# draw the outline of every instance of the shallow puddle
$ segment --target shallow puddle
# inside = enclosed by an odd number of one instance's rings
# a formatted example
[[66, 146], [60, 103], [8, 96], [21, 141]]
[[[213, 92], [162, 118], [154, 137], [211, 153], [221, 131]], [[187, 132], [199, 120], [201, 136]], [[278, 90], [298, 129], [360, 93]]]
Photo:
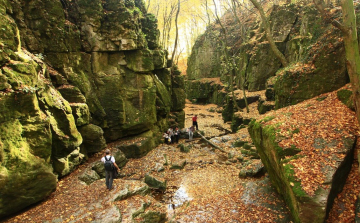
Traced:
[[192, 200], [192, 198], [187, 194], [186, 189], [182, 184], [180, 187], [171, 198], [170, 200], [170, 204], [168, 206], [168, 210], [173, 210], [178, 207], [182, 205], [186, 202]]

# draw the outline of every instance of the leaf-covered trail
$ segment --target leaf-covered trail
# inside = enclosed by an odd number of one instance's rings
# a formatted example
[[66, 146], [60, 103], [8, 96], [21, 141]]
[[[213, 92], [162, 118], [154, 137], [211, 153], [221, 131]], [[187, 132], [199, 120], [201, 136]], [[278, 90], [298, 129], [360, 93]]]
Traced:
[[[115, 189], [109, 191], [105, 189], [104, 179], [96, 181], [89, 186], [78, 180], [78, 176], [95, 161], [101, 159], [102, 153], [97, 153], [70, 175], [60, 180], [56, 191], [44, 201], [13, 217], [3, 222], [101, 222], [114, 216], [120, 211], [122, 218], [122, 222], [131, 222], [132, 213], [140, 208], [143, 203], [158, 204], [150, 207], [155, 210], [167, 213], [169, 222], [289, 222], [289, 214], [281, 198], [273, 189], [267, 175], [260, 178], [242, 179], [238, 178], [240, 162], [233, 163], [226, 162], [227, 158], [220, 151], [214, 150], [207, 144], [197, 139], [191, 142], [186, 142], [183, 138], [180, 143], [184, 143], [191, 148], [189, 153], [183, 153], [174, 145], [160, 145], [146, 156], [139, 159], [131, 159], [121, 171], [122, 179], [115, 179]], [[360, 185], [357, 159], [355, 159], [354, 164], [343, 191], [336, 200], [328, 222], [353, 222], [355, 214], [355, 202], [360, 191]], [[229, 129], [229, 125], [222, 123], [221, 113], [213, 112], [216, 105], [208, 105], [204, 106], [187, 104], [186, 116], [186, 126], [191, 124], [191, 116], [198, 113], [199, 119], [199, 128], [204, 131], [206, 135], [216, 135], [223, 134], [223, 129]], [[113, 197], [125, 190], [140, 190], [144, 185], [143, 180], [146, 173], [167, 180], [167, 193], [161, 195], [160, 199], [156, 194], [143, 196], [133, 196], [123, 200], [113, 202]], [[240, 154], [236, 148], [231, 147], [232, 142], [239, 139], [250, 141], [246, 128], [234, 134], [227, 135], [227, 140], [219, 145], [229, 153]], [[163, 165], [165, 162], [164, 153], [169, 164], [179, 163], [186, 160], [186, 164], [183, 170], [170, 169], [170, 165]], [[174, 199], [176, 192], [180, 190], [187, 195], [186, 199], [181, 201]], [[159, 166], [163, 166], [165, 171], [157, 172]], [[215, 126], [222, 126], [219, 131]], [[357, 150], [360, 146], [358, 141]]]

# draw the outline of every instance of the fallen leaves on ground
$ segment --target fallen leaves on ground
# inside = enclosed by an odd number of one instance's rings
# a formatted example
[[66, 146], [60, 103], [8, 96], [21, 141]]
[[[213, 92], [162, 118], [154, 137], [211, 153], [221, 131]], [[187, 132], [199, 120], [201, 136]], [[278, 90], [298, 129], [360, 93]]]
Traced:
[[[287, 107], [277, 111], [273, 111], [266, 115], [275, 117], [273, 119], [265, 123], [265, 125], [280, 124], [277, 128], [277, 136], [284, 138], [279, 142], [279, 146], [283, 148], [289, 148], [293, 147], [300, 148], [301, 152], [297, 154], [298, 159], [293, 159], [288, 163], [294, 166], [295, 175], [297, 179], [301, 181], [302, 188], [309, 196], [314, 196], [316, 190], [320, 187], [327, 188], [331, 186], [325, 183], [328, 172], [324, 167], [331, 167], [336, 170], [340, 161], [344, 158], [346, 151], [350, 148], [343, 145], [344, 139], [348, 138], [354, 140], [358, 127], [354, 112], [345, 106], [342, 102], [338, 100], [336, 92], [332, 92], [293, 106]], [[319, 144], [326, 145], [318, 147]]]
[[[225, 155], [217, 150], [213, 150], [210, 146], [203, 142], [196, 140], [187, 143], [183, 138], [179, 143], [186, 143], [191, 149], [189, 153], [181, 153], [175, 145], [160, 145], [144, 157], [137, 159], [131, 159], [121, 171], [123, 178], [115, 180], [116, 189], [112, 193], [121, 190], [124, 184], [130, 184], [134, 180], [142, 180], [147, 172], [166, 180], [170, 192], [169, 199], [162, 199], [163, 206], [158, 208], [167, 208], [169, 221], [174, 220], [181, 222], [291, 222], [288, 218], [288, 211], [279, 195], [274, 192], [267, 194], [264, 190], [272, 187], [267, 176], [256, 179], [242, 179], [238, 177], [240, 163], [226, 164], [221, 157]], [[98, 220], [95, 214], [104, 212], [113, 203], [108, 202], [111, 195], [105, 188], [104, 178], [88, 186], [78, 181], [78, 175], [83, 171], [93, 162], [101, 158], [102, 153], [98, 153], [81, 166], [70, 175], [59, 180], [57, 189], [49, 198], [17, 215], [4, 221], [7, 222], [37, 222], [52, 221], [61, 218], [64, 222], [75, 221], [77, 212], [86, 213], [86, 218], [75, 222], [86, 222]], [[341, 113], [341, 104], [331, 95], [321, 102], [309, 100], [309, 106], [301, 107], [293, 106], [278, 116], [277, 121], [283, 121], [281, 134], [289, 136], [293, 141], [282, 141], [283, 145], [301, 145], [310, 150], [305, 155], [313, 162], [311, 150], [306, 144], [311, 144], [314, 132], [313, 125], [320, 125], [316, 133], [327, 139], [332, 139], [338, 137], [338, 131], [325, 131], [327, 125], [335, 129], [340, 119], [342, 123], [350, 123], [343, 127], [353, 131], [357, 126], [352, 114]], [[334, 205], [329, 215], [328, 222], [354, 222], [355, 210], [354, 205], [360, 190], [358, 163], [355, 159], [352, 168], [343, 190], [334, 201]], [[225, 133], [224, 129], [230, 130], [229, 124], [222, 122], [221, 113], [213, 112], [218, 109], [216, 105], [199, 105], [187, 104], [185, 109], [186, 113], [186, 127], [192, 124], [191, 117], [198, 113], [200, 130], [204, 131], [206, 136], [215, 136]], [[125, 222], [130, 218], [129, 213], [134, 209], [138, 209], [141, 202], [155, 202], [154, 198], [134, 196], [128, 199], [114, 202], [119, 208]], [[319, 174], [317, 164], [310, 166], [298, 161], [293, 163], [305, 186], [310, 185], [306, 178], [320, 182], [324, 179], [321, 175], [317, 178]], [[169, 209], [172, 194], [181, 186], [186, 187], [190, 199], [174, 209]], [[220, 145], [228, 152], [239, 153], [238, 149], [227, 145], [233, 141], [239, 140], [252, 142], [246, 129], [241, 129], [236, 133], [227, 135], [233, 140]], [[312, 124], [306, 123], [300, 115], [296, 120], [293, 124], [289, 118], [291, 112], [301, 108], [308, 112], [312, 112]], [[184, 159], [188, 162], [183, 170], [170, 170], [170, 165]], [[297, 133], [289, 134], [297, 128], [307, 133], [308, 138], [298, 138]], [[164, 164], [167, 159], [168, 163], [163, 172], [157, 172], [156, 167]], [[330, 112], [322, 103], [330, 103], [335, 110]], [[328, 153], [333, 153], [339, 145], [327, 149]], [[311, 194], [313, 188], [306, 191]], [[360, 148], [359, 141], [356, 150]], [[315, 121], [322, 118], [320, 123]], [[307, 170], [311, 174], [304, 174]], [[215, 129], [218, 124], [221, 128]]]

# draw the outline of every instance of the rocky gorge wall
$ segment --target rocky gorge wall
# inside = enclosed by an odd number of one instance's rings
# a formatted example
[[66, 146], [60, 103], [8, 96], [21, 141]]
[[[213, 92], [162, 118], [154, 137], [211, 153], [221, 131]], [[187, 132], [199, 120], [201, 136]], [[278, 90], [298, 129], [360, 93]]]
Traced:
[[56, 187], [57, 177], [67, 175], [89, 155], [105, 148], [107, 142], [128, 138], [137, 139], [141, 146], [132, 146], [130, 151], [126, 150], [128, 157], [144, 155], [159, 143], [160, 132], [165, 130], [169, 125], [177, 125], [183, 128], [184, 116], [184, 81], [180, 73], [173, 69], [167, 58], [167, 52], [159, 48], [157, 43], [159, 34], [155, 17], [147, 13], [141, 0], [104, 1], [96, 0], [56, 1], [0, 0], [0, 181], [0, 218], [11, 214], [48, 196]]
[[[291, 4], [280, 6], [274, 5], [267, 13], [270, 22], [274, 40], [280, 50], [289, 62], [289, 66], [284, 68], [275, 56], [266, 40], [263, 26], [261, 21], [256, 13], [248, 13], [238, 14], [246, 31], [245, 34], [241, 35], [241, 28], [232, 13], [225, 14], [222, 19], [228, 31], [228, 49], [234, 60], [237, 67], [235, 81], [236, 86], [239, 90], [244, 88], [250, 92], [263, 90], [267, 89], [271, 94], [267, 100], [274, 101], [274, 107], [279, 108], [295, 104], [323, 93], [338, 89], [346, 84], [349, 80], [346, 70], [344, 48], [340, 32], [329, 24], [324, 22], [313, 5], [302, 6]], [[200, 80], [204, 78], [220, 78], [224, 88], [220, 85], [211, 87], [217, 92], [219, 88], [228, 89], [229, 74], [224, 67], [221, 57], [222, 53], [221, 40], [224, 36], [220, 32], [220, 25], [215, 23], [208, 27], [207, 31], [197, 39], [188, 62], [188, 69], [187, 94], [188, 98], [195, 101], [215, 103], [222, 106], [224, 95], [211, 92], [205, 98], [200, 94], [198, 84], [203, 85], [202, 89], [207, 87]], [[337, 8], [332, 12], [340, 14], [341, 9]]]
[[[272, 184], [283, 197], [291, 213], [293, 222], [328, 222], [331, 210], [336, 210], [336, 215], [342, 215], [339, 206], [334, 205], [337, 197], [342, 190], [352, 167], [357, 138], [354, 133], [358, 130], [351, 97], [352, 93], [348, 84], [349, 80], [346, 69], [345, 52], [340, 32], [329, 24], [324, 23], [314, 6], [283, 5], [285, 6], [274, 6], [268, 13], [275, 42], [290, 64], [284, 68], [275, 56], [265, 38], [264, 30], [256, 15], [248, 15], [248, 18], [242, 20], [246, 26], [247, 36], [241, 40], [239, 24], [228, 14], [222, 18], [230, 34], [228, 48], [237, 64], [234, 97], [229, 91], [228, 75], [222, 61], [220, 41], [221, 37], [219, 25], [214, 23], [197, 41], [188, 62], [187, 97], [195, 103], [213, 103], [223, 107], [222, 114], [224, 122], [231, 121], [231, 127], [233, 132], [246, 127], [256, 148], [252, 150], [260, 158], [271, 180]], [[244, 93], [240, 90], [245, 88], [249, 104], [258, 101], [257, 108], [261, 116], [257, 116], [257, 112], [245, 112]], [[337, 8], [332, 10], [333, 15], [341, 17], [341, 10]], [[357, 12], [360, 4], [355, 4]], [[238, 105], [239, 109], [235, 107], [233, 101]], [[354, 200], [359, 200], [356, 194]], [[213, 82], [217, 78], [220, 82]], [[341, 117], [338, 122], [336, 117]]]

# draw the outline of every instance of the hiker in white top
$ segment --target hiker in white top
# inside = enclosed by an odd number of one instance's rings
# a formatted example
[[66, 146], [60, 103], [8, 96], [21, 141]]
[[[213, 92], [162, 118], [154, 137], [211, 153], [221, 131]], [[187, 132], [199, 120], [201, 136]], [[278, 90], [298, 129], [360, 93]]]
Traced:
[[188, 128], [189, 136], [189, 140], [193, 140], [193, 138], [194, 126], [192, 126]]
[[[115, 159], [112, 155], [111, 157], [111, 153], [109, 149], [106, 149], [105, 152], [105, 156], [101, 158], [101, 160], [104, 164], [105, 168], [105, 175], [106, 181], [105, 179], [107, 189], [111, 190], [112, 188], [113, 181], [115, 168], [118, 170], [119, 173], [120, 170], [115, 161]], [[113, 165], [112, 169], [107, 169], [107, 165], [106, 161], [111, 161]]]

